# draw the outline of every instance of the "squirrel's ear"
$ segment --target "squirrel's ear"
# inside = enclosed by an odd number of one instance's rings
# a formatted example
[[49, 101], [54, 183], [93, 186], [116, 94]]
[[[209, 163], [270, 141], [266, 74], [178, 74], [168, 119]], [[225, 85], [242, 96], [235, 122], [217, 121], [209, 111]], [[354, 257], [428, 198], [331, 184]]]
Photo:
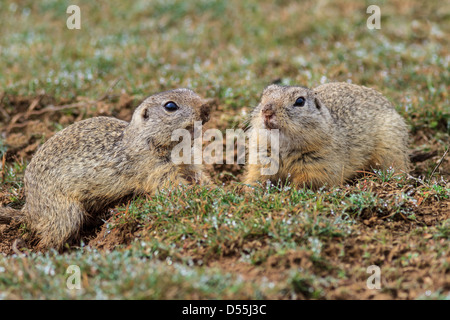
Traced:
[[148, 120], [150, 116], [150, 112], [148, 107], [144, 107], [141, 113], [141, 115], [143, 120], [146, 121]]
[[320, 100], [317, 96], [317, 93], [314, 93], [314, 101], [316, 108], [320, 110], [323, 106], [322, 102]]
[[316, 104], [316, 108], [320, 110], [323, 106], [322, 102], [318, 99], [320, 98], [315, 97], [314, 100], [315, 106]]

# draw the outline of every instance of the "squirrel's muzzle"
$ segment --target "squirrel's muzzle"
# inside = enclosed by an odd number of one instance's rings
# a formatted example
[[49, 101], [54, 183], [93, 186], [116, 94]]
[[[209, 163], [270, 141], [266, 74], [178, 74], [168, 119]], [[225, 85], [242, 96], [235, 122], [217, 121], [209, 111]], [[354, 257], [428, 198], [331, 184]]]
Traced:
[[261, 112], [264, 124], [268, 129], [276, 129], [277, 127], [275, 112], [272, 104], [267, 104], [262, 108]]

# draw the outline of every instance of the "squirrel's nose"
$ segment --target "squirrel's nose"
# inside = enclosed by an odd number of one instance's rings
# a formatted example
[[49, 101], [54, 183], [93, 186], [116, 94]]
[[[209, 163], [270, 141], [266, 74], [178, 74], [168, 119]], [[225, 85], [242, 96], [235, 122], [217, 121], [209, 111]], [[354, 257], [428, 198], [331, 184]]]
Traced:
[[263, 113], [264, 117], [270, 119], [275, 113], [273, 109], [273, 105], [272, 104], [268, 104], [264, 106], [262, 110], [262, 115]]

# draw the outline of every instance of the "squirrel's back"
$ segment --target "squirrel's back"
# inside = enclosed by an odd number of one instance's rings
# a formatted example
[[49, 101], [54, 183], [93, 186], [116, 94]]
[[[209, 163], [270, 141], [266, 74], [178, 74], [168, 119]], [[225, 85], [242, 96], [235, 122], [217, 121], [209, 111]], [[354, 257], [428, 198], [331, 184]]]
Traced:
[[[404, 171], [408, 169], [408, 128], [403, 118], [399, 115], [390, 101], [379, 92], [370, 88], [353, 84], [336, 82], [320, 85], [314, 89], [321, 101], [329, 108], [331, 115], [344, 139], [346, 144], [349, 144], [350, 161], [358, 162], [368, 160], [369, 166], [386, 168], [391, 166]], [[381, 155], [386, 154], [397, 155], [389, 159]]]
[[59, 132], [49, 139], [35, 154], [27, 168], [24, 179], [26, 190], [36, 190], [35, 182], [39, 181], [40, 188], [45, 187], [54, 187], [60, 189], [74, 190], [74, 186], [84, 182], [87, 186], [89, 181], [100, 183], [97, 177], [101, 171], [102, 180], [106, 179], [103, 172], [109, 167], [113, 170], [125, 155], [119, 151], [123, 148], [120, 143], [122, 134], [127, 122], [107, 117], [96, 117], [75, 123]]

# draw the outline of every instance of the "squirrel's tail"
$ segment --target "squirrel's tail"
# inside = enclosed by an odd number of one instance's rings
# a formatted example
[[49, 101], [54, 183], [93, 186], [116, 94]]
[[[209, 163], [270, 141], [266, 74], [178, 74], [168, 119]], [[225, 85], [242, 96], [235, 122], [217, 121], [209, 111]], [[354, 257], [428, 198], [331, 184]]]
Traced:
[[10, 224], [12, 220], [18, 221], [22, 221], [24, 216], [22, 211], [8, 207], [1, 207], [0, 210], [0, 224]]

